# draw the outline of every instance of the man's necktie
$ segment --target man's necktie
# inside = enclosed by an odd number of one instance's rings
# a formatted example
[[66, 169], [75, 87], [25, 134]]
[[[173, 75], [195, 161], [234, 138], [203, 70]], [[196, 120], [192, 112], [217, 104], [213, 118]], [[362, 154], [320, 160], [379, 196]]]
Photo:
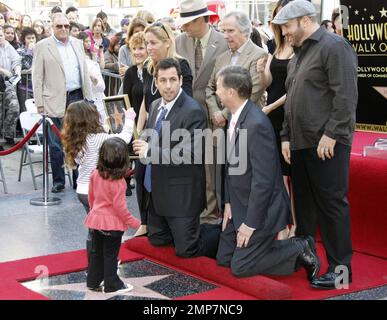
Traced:
[[[151, 191], [151, 164], [147, 164], [145, 170], [144, 182], [143, 183], [146, 190], [150, 193]], [[162, 124], [162, 122], [164, 119], [168, 110], [167, 108], [163, 106], [161, 109], [161, 112], [157, 120], [154, 128], [156, 131], [159, 136], [161, 130]]]
[[228, 128], [229, 139], [231, 140], [235, 130], [235, 126], [236, 124], [235, 120], [232, 120], [230, 123], [229, 130]]
[[195, 49], [195, 75], [197, 76], [199, 70], [203, 60], [203, 56], [201, 43], [200, 39], [197, 39]]

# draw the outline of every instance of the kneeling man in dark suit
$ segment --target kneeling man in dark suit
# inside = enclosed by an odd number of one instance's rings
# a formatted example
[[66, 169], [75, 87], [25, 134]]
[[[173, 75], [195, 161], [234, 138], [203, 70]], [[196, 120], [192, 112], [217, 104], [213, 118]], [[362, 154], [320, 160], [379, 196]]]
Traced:
[[224, 68], [218, 73], [216, 93], [224, 106], [230, 110], [231, 114], [227, 132], [225, 180], [225, 208], [222, 229], [217, 256], [217, 263], [222, 266], [230, 267], [233, 274], [241, 277], [252, 276], [257, 274], [288, 275], [293, 273], [298, 266], [304, 266], [310, 281], [316, 277], [320, 268], [320, 262], [316, 254], [315, 245], [313, 238], [294, 238], [280, 241], [276, 240], [277, 233], [289, 223], [290, 216], [290, 206], [288, 196], [283, 183], [274, 131], [268, 118], [261, 110], [248, 99], [251, 95], [252, 85], [251, 76], [245, 68], [238, 66], [229, 66]]
[[200, 227], [200, 214], [206, 206], [206, 189], [205, 172], [203, 158], [203, 138], [196, 138], [207, 125], [207, 120], [205, 112], [199, 103], [190, 97], [181, 89], [182, 81], [182, 76], [179, 64], [175, 59], [164, 59], [159, 62], [155, 69], [156, 86], [162, 98], [154, 101], [151, 106], [147, 126], [147, 140], [134, 140], [133, 147], [134, 151], [139, 155], [141, 160], [136, 168], [137, 195], [141, 212], [147, 212], [148, 218], [148, 238], [152, 245], [159, 246], [166, 246], [173, 245], [178, 256], [186, 257], [203, 256], [215, 257], [219, 238], [220, 226], [204, 225]]

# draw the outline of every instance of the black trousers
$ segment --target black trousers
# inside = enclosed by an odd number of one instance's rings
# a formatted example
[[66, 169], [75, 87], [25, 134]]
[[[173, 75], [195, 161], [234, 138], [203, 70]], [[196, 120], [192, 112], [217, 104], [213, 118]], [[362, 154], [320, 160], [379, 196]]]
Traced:
[[217, 255], [217, 264], [223, 266], [231, 268], [231, 272], [236, 276], [241, 277], [247, 277], [259, 274], [274, 275], [291, 275], [295, 270], [295, 265], [297, 257], [304, 249], [302, 244], [291, 239], [283, 240], [279, 241], [275, 239], [277, 234], [262, 236], [258, 232], [254, 232], [250, 239], [247, 247], [237, 248], [237, 243], [236, 239], [237, 231], [231, 218], [225, 230], [221, 233]]
[[196, 216], [182, 217], [167, 217], [159, 215], [152, 201], [152, 195], [150, 192], [149, 196], [148, 211], [148, 238], [152, 245], [157, 246], [174, 246], [176, 251], [176, 256], [187, 257], [205, 256], [215, 258], [217, 250], [220, 232], [220, 226], [207, 224], [200, 225], [200, 211]]
[[350, 147], [337, 143], [334, 149], [334, 157], [324, 161], [318, 158], [316, 148], [299, 150], [291, 152], [292, 186], [293, 184], [296, 220], [297, 224], [296, 235], [310, 235], [315, 237], [318, 224], [320, 226], [321, 236], [329, 264], [329, 271], [334, 271], [335, 267], [339, 265], [346, 265], [351, 270], [352, 246], [350, 232], [350, 210], [347, 198], [350, 154]]
[[118, 254], [120, 249], [123, 232], [114, 231], [114, 236], [106, 235], [97, 230], [90, 230], [92, 245], [89, 258], [87, 278], [87, 286], [91, 288], [97, 288], [103, 279], [104, 282], [104, 287], [106, 291], [115, 291], [122, 288], [123, 284], [122, 280], [117, 275]]

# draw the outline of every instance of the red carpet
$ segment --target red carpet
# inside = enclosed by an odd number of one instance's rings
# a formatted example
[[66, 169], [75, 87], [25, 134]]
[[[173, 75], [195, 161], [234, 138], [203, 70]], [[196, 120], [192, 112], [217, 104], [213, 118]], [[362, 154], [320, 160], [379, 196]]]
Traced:
[[[126, 246], [129, 250], [141, 253], [155, 261], [162, 262], [181, 270], [224, 285], [259, 299], [323, 299], [339, 295], [380, 286], [387, 284], [387, 260], [369, 256], [359, 253], [355, 253], [353, 260], [353, 281], [348, 290], [321, 290], [310, 288], [308, 281], [306, 279], [306, 272], [302, 270], [288, 277], [273, 277], [257, 276], [246, 278], [236, 278], [230, 273], [229, 269], [217, 266], [214, 260], [204, 257], [189, 259], [180, 258], [175, 256], [173, 248], [158, 248], [151, 246], [146, 238], [138, 238], [126, 242]], [[326, 271], [327, 265], [321, 245], [318, 245], [318, 251], [322, 264], [321, 272]], [[188, 298], [196, 299], [196, 294]]]
[[[158, 248], [151, 246], [146, 238], [137, 238], [127, 242], [121, 247], [120, 259], [125, 262], [146, 258], [157, 263], [213, 284], [219, 288], [202, 293], [178, 298], [182, 300], [192, 299], [199, 300], [240, 300], [261, 299], [265, 300], [302, 299], [322, 299], [380, 286], [387, 284], [387, 260], [356, 253], [353, 260], [353, 271], [354, 281], [348, 290], [337, 290], [323, 291], [310, 288], [303, 270], [288, 277], [273, 277], [257, 276], [246, 278], [237, 278], [232, 276], [228, 268], [217, 266], [214, 260], [203, 257], [188, 259], [176, 257], [173, 248]], [[0, 300], [39, 300], [47, 298], [22, 286], [20, 282], [36, 279], [40, 274], [41, 266], [47, 267], [50, 276], [85, 270], [87, 266], [85, 250], [71, 252], [1, 263], [0, 268]], [[320, 245], [318, 248], [320, 259], [323, 255]], [[323, 261], [322, 272], [326, 267], [326, 261]]]
[[348, 196], [351, 209], [351, 230], [353, 245], [353, 249], [360, 252], [373, 255], [387, 259], [387, 239], [386, 235], [387, 215], [387, 203], [386, 199], [387, 191], [387, 161], [381, 159], [365, 157], [361, 156], [364, 145], [373, 145], [376, 138], [387, 138], [386, 134], [359, 132], [355, 132], [354, 143], [353, 143], [350, 166], [349, 191]]

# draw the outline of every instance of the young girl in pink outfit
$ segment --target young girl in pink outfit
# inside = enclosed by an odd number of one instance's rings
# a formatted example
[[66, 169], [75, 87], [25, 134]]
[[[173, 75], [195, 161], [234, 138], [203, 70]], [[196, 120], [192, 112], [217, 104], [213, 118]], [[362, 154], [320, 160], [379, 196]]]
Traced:
[[121, 244], [122, 234], [129, 228], [137, 229], [140, 225], [139, 220], [132, 216], [127, 207], [125, 192], [126, 192], [126, 182], [124, 178], [130, 164], [127, 149], [127, 144], [121, 138], [115, 137], [104, 141], [100, 149], [99, 157], [97, 167], [91, 174], [88, 195], [90, 207], [90, 211], [86, 218], [84, 223], [90, 229], [92, 245], [89, 260], [87, 278], [87, 287], [91, 290], [102, 291], [101, 282], [104, 281], [104, 293], [117, 293], [128, 292], [134, 288], [130, 285], [125, 283], [117, 276], [117, 269], [118, 255]]

